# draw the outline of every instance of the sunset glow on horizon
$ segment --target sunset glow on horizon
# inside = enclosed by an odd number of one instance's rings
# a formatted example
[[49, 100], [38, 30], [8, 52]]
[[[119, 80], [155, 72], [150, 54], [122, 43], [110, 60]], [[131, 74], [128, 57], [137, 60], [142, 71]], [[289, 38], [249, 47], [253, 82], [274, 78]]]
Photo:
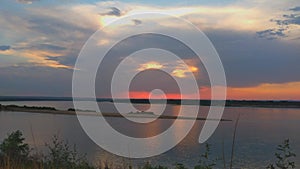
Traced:
[[[250, 87], [227, 87], [227, 100], [299, 100], [300, 92], [300, 82], [290, 82], [292, 83], [272, 84], [264, 84], [256, 86]], [[165, 96], [161, 95], [152, 95], [152, 99], [162, 99], [166, 97], [168, 99], [195, 99], [197, 94], [190, 94], [170, 93], [166, 93]], [[140, 91], [132, 91], [128, 94], [129, 98], [144, 99], [149, 99], [151, 94], [150, 92]], [[200, 88], [200, 99], [211, 100], [211, 91], [209, 87]], [[125, 96], [119, 96], [125, 98]]]

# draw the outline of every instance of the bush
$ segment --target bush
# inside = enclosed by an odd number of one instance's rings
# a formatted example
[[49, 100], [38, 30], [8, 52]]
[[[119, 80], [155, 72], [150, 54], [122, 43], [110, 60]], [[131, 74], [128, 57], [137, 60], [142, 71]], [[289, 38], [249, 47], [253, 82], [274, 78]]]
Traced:
[[[11, 169], [96, 169], [96, 167], [91, 166], [88, 162], [86, 155], [81, 155], [78, 153], [75, 144], [71, 148], [67, 141], [60, 141], [57, 136], [53, 137], [51, 144], [46, 144], [47, 149], [48, 147], [49, 152], [44, 158], [43, 155], [33, 157], [30, 153], [29, 144], [24, 143], [25, 139], [19, 130], [8, 135], [3, 141], [0, 145], [0, 169], [4, 168]], [[271, 164], [266, 167], [268, 169], [292, 169], [296, 168], [295, 163], [292, 159], [296, 157], [296, 154], [291, 151], [290, 143], [288, 139], [278, 146], [276, 151], [275, 156], [277, 160], [275, 164]], [[205, 152], [202, 154], [198, 165], [195, 166], [194, 169], [213, 169], [216, 165], [217, 159], [210, 159], [210, 145], [206, 143], [205, 148]], [[159, 166], [153, 166], [149, 163], [147, 163], [140, 169], [168, 169], [167, 167], [158, 165]], [[183, 164], [177, 163], [173, 169], [187, 169]], [[106, 162], [103, 168], [106, 169], [112, 169], [114, 168], [109, 166], [107, 162]], [[130, 164], [129, 166], [117, 167], [113, 167], [116, 168], [126, 168], [131, 169], [133, 168]], [[103, 167], [97, 167], [100, 169]]]
[[4, 140], [0, 145], [1, 156], [6, 157], [7, 157], [12, 160], [23, 160], [27, 159], [30, 151], [29, 149], [29, 145], [25, 143], [24, 142], [25, 139], [22, 134], [21, 131], [18, 130], [8, 135], [8, 137], [4, 139]]
[[77, 152], [75, 145], [71, 148], [67, 142], [59, 141], [58, 137], [54, 136], [51, 144], [46, 144], [49, 150], [49, 154], [46, 155], [43, 160], [43, 155], [38, 156], [34, 157], [29, 155], [30, 151], [28, 144], [24, 143], [25, 138], [23, 138], [21, 131], [18, 130], [8, 135], [0, 145], [0, 168], [1, 168], [30, 169], [40, 168], [47, 169], [93, 169], [95, 168], [89, 165], [88, 161], [84, 155], [80, 156]]
[[291, 153], [289, 139], [286, 139], [282, 144], [278, 145], [277, 150], [279, 151], [275, 153], [275, 156], [277, 160], [275, 164], [271, 164], [267, 166], [267, 169], [275, 169], [276, 167], [280, 169], [283, 169], [296, 168], [295, 164], [296, 163], [290, 160], [290, 159], [297, 156], [296, 155], [296, 154], [292, 152]]
[[92, 169], [95, 168], [89, 165], [85, 155], [79, 155], [78, 153], [75, 144], [71, 149], [70, 147], [68, 143], [69, 142], [60, 141], [56, 135], [55, 137], [54, 135], [51, 146], [50, 144], [46, 144], [49, 150], [50, 151], [48, 156], [46, 156], [45, 161], [46, 168], [50, 168], [69, 169]]
[[153, 166], [148, 162], [141, 168], [144, 169], [169, 169], [166, 167], [158, 165], [160, 166]]

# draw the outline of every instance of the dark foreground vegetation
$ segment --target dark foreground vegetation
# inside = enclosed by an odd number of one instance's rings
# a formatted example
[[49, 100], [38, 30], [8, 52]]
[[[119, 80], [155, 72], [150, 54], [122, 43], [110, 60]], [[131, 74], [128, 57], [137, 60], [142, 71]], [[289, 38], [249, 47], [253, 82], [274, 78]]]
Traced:
[[[113, 162], [105, 162], [101, 163], [96, 166], [89, 163], [85, 155], [80, 155], [77, 151], [75, 145], [71, 146], [68, 142], [59, 140], [57, 136], [54, 136], [51, 142], [44, 145], [47, 147], [48, 152], [44, 154], [38, 153], [33, 153], [35, 149], [31, 149], [25, 141], [25, 139], [20, 131], [15, 131], [10, 134], [4, 139], [0, 145], [0, 169], [131, 169], [135, 168], [142, 169], [168, 169], [168, 167], [157, 165], [153, 165], [149, 163], [144, 164], [144, 166], [137, 167], [133, 167], [130, 163], [124, 164], [121, 166], [117, 165], [113, 165]], [[296, 168], [293, 158], [296, 156], [291, 150], [289, 141], [287, 138], [282, 144], [278, 145], [277, 150], [275, 154], [275, 163], [267, 165], [263, 168], [270, 169], [291, 169]], [[195, 165], [194, 169], [212, 169], [216, 168], [217, 163], [223, 161], [218, 159], [212, 158], [210, 156], [210, 146], [206, 143], [206, 151], [200, 156], [199, 163]], [[177, 163], [171, 168], [176, 169], [187, 169], [183, 164]], [[224, 169], [228, 168], [227, 167], [224, 161]], [[229, 169], [233, 168], [231, 163]]]

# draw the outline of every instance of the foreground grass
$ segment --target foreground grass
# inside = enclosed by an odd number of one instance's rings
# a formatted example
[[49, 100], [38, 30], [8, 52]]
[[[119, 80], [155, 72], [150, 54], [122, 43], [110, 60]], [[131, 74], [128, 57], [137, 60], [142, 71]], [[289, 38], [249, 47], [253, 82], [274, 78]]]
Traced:
[[[110, 163], [106, 161], [101, 163], [96, 166], [91, 165], [87, 160], [86, 155], [82, 155], [78, 153], [75, 145], [71, 146], [68, 142], [59, 140], [57, 136], [53, 136], [51, 143], [45, 143], [49, 153], [43, 154], [35, 154], [31, 153], [31, 149], [27, 143], [25, 143], [25, 139], [20, 131], [15, 131], [8, 135], [3, 141], [0, 145], [0, 169], [133, 169], [134, 167], [129, 164], [124, 164], [121, 166]], [[289, 140], [287, 138], [282, 144], [278, 145], [277, 150], [276, 154], [275, 152], [276, 163], [267, 165], [266, 169], [291, 169], [296, 168], [295, 164], [292, 160], [296, 155], [291, 151], [290, 146]], [[198, 164], [194, 165], [194, 169], [212, 169], [216, 168], [217, 162], [223, 161], [217, 159], [211, 159], [210, 154], [210, 147], [207, 143], [205, 152], [201, 155]], [[149, 163], [144, 164], [146, 165], [139, 167], [135, 168], [142, 169], [168, 169], [168, 167], [158, 165], [154, 166]], [[172, 168], [177, 169], [188, 169], [182, 164], [178, 163]], [[232, 162], [229, 168], [232, 169]], [[226, 169], [226, 165], [223, 166], [224, 169]], [[223, 160], [224, 164], [225, 164], [225, 160]]]

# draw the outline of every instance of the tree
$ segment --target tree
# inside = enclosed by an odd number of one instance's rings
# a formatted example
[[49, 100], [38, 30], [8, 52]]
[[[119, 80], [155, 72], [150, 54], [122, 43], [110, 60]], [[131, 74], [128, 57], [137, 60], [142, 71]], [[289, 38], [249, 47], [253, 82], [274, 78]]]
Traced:
[[8, 135], [8, 137], [4, 139], [4, 141], [0, 144], [0, 148], [1, 154], [2, 156], [10, 158], [12, 160], [23, 160], [27, 158], [29, 154], [30, 150], [29, 149], [29, 145], [25, 143], [24, 142], [25, 138], [23, 136], [21, 131], [18, 130]]
[[49, 154], [46, 158], [46, 166], [49, 168], [71, 169], [92, 169], [95, 168], [89, 165], [85, 155], [79, 155], [78, 153], [75, 145], [71, 148], [68, 143], [64, 141], [60, 141], [57, 136], [54, 136], [52, 140], [52, 144], [46, 144], [49, 150]]
[[296, 163], [290, 160], [290, 159], [297, 156], [296, 155], [296, 154], [292, 152], [291, 153], [289, 139], [286, 139], [282, 144], [278, 145], [277, 150], [279, 151], [275, 153], [275, 155], [277, 160], [275, 164], [271, 164], [267, 166], [267, 169], [276, 169], [276, 167], [280, 169], [290, 169], [296, 168], [295, 164]]

